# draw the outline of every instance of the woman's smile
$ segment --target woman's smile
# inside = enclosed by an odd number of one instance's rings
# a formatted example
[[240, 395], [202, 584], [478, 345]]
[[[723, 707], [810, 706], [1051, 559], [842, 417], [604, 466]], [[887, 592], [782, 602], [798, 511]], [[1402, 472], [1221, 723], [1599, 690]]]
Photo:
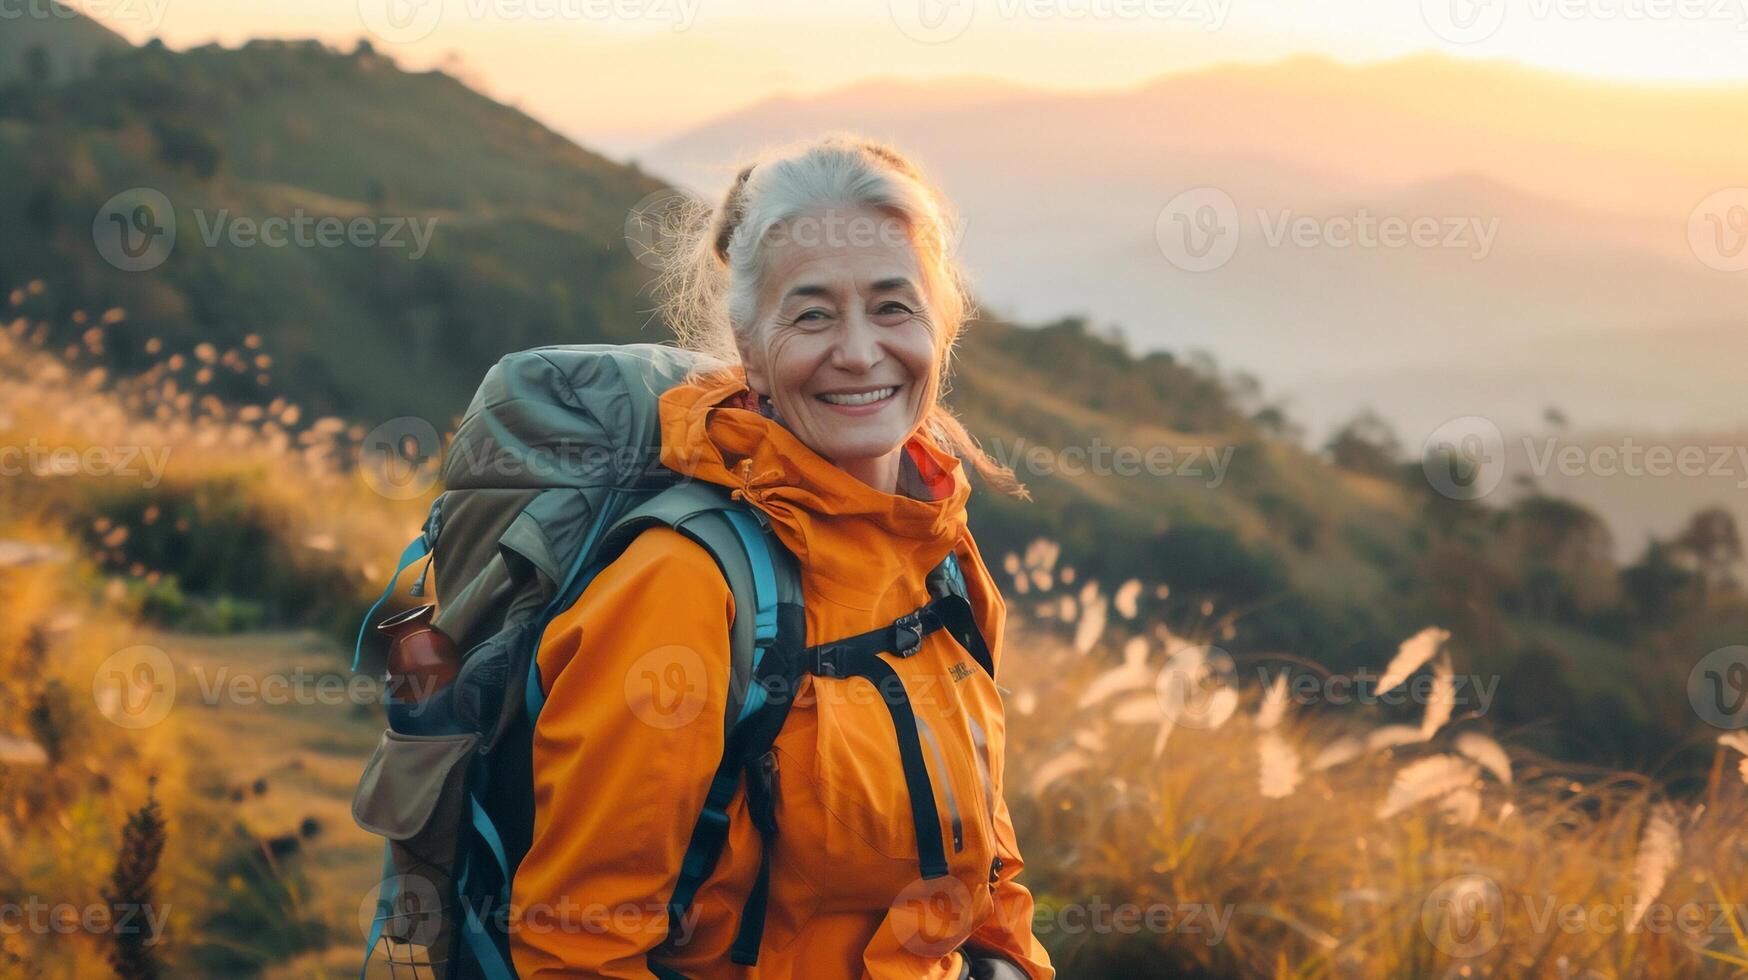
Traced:
[[901, 389], [902, 385], [890, 385], [882, 387], [857, 389], [819, 393], [814, 397], [840, 413], [853, 416], [864, 416], [873, 414], [896, 402], [896, 396]]

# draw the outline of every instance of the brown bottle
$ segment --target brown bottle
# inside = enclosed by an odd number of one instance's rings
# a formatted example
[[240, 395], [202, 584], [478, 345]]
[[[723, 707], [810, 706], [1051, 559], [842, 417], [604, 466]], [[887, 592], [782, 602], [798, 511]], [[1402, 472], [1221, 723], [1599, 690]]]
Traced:
[[452, 640], [431, 622], [436, 609], [435, 605], [423, 605], [398, 614], [379, 624], [377, 629], [391, 638], [387, 662], [387, 691], [390, 698], [405, 703], [417, 703], [430, 697], [454, 681], [460, 670], [461, 658]]

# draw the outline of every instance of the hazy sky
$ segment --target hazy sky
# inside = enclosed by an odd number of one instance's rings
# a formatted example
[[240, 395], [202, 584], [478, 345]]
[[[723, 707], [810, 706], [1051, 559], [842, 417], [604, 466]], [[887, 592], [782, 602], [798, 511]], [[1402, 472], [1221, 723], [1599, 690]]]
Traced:
[[1128, 85], [1171, 71], [1228, 61], [1263, 61], [1298, 53], [1318, 53], [1358, 62], [1435, 49], [1464, 57], [1506, 58], [1584, 74], [1675, 82], [1748, 81], [1748, 0], [733, 0], [69, 0], [135, 41], [157, 35], [176, 48], [216, 40], [229, 46], [252, 36], [317, 37], [344, 47], [364, 36], [411, 68], [445, 62], [478, 86], [590, 145], [621, 154], [709, 117], [773, 95], [821, 91], [871, 77], [984, 76], [1051, 88], [1102, 88]]

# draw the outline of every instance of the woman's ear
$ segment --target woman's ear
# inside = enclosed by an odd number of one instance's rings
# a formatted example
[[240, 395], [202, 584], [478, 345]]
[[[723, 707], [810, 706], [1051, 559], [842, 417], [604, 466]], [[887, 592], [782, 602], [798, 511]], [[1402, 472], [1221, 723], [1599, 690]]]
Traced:
[[754, 393], [769, 397], [772, 393], [763, 348], [751, 342], [748, 335], [757, 331], [755, 327], [750, 329], [733, 329], [732, 334], [748, 386]]

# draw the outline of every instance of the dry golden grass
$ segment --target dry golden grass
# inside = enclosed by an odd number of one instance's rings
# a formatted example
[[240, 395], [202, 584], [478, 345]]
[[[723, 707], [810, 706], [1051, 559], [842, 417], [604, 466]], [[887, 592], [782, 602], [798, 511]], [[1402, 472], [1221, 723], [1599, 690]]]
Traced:
[[[1386, 726], [1371, 708], [1318, 704], [1205, 667], [1220, 656], [1143, 621], [1118, 620], [1090, 649], [1057, 602], [1034, 591], [1010, 626], [1004, 684], [1010, 688], [1008, 787], [1046, 937], [1067, 975], [1117, 975], [1146, 962], [1215, 975], [1302, 977], [1676, 977], [1737, 975], [1748, 963], [1748, 791], [1736, 767], [1738, 750], [1722, 747], [1707, 792], [1699, 799], [1670, 800], [1642, 776], [1575, 769], [1500, 748], [1472, 711], [1450, 722], [1444, 684], [1424, 684], [1427, 724]], [[1086, 929], [1096, 902], [1157, 913], [1153, 927]], [[1431, 665], [1427, 634], [1406, 643], [1402, 663], [1442, 676], [1449, 651]], [[1137, 642], [1153, 651], [1137, 670]], [[1029, 574], [1039, 556], [1016, 560]]]

